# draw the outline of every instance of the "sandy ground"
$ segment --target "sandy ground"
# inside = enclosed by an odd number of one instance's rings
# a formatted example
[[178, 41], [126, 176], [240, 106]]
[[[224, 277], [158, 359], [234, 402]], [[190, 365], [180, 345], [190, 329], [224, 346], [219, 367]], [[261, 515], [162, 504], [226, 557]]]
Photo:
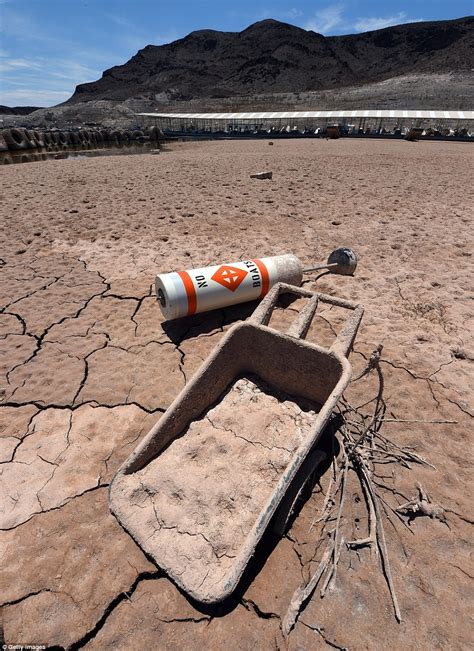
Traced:
[[[473, 326], [472, 297], [472, 147], [468, 144], [312, 140], [296, 142], [187, 143], [174, 145], [162, 154], [44, 162], [5, 166], [0, 170], [2, 218], [7, 227], [0, 233], [1, 283], [1, 453], [0, 498], [2, 619], [5, 642], [94, 649], [322, 649], [328, 647], [356, 649], [472, 649], [472, 507], [469, 488], [471, 462]], [[210, 610], [193, 603], [149, 560], [108, 511], [107, 488], [113, 474], [163, 412], [232, 323], [249, 315], [253, 306], [228, 309], [164, 325], [151, 286], [157, 272], [290, 252], [309, 262], [324, 260], [332, 249], [344, 244], [353, 247], [361, 258], [355, 278], [325, 276], [306, 285], [365, 304], [366, 311], [351, 359], [356, 374], [379, 342], [384, 345], [381, 361], [389, 416], [414, 422], [386, 422], [383, 433], [401, 445], [409, 445], [437, 467], [389, 465], [380, 480], [380, 493], [393, 508], [413, 496], [420, 481], [436, 504], [446, 508], [447, 522], [418, 517], [407, 526], [394, 516], [386, 520], [387, 542], [402, 615], [402, 623], [396, 623], [378, 556], [343, 548], [335, 587], [322, 599], [317, 591], [286, 642], [279, 628], [293, 591], [316, 565], [321, 553], [312, 524], [324, 501], [328, 472], [281, 541], [268, 537], [231, 603]], [[366, 534], [367, 522], [360, 485], [349, 472], [348, 504], [342, 522], [345, 540]], [[307, 338], [329, 344], [339, 320], [329, 309], [317, 319]], [[346, 397], [359, 405], [376, 393], [374, 373], [350, 386]], [[250, 180], [249, 173], [272, 169], [273, 181]], [[289, 310], [273, 322], [282, 328]]]

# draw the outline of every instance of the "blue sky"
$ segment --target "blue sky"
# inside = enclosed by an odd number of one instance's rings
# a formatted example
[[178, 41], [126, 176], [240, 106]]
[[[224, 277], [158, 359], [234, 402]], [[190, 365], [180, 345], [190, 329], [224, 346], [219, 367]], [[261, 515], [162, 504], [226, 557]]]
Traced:
[[267, 18], [273, 18], [327, 35], [355, 33], [407, 22], [450, 19], [473, 14], [474, 0], [406, 0], [399, 2], [392, 0], [344, 0], [333, 2], [298, 0], [263, 2], [259, 0], [242, 0], [226, 3], [221, 0], [202, 0], [198, 2], [181, 0], [0, 0], [0, 104], [50, 106], [62, 102], [71, 96], [77, 84], [98, 79], [106, 68], [122, 64], [147, 44], [161, 45], [182, 37], [194, 30], [207, 28], [228, 31], [240, 31], [252, 23]]

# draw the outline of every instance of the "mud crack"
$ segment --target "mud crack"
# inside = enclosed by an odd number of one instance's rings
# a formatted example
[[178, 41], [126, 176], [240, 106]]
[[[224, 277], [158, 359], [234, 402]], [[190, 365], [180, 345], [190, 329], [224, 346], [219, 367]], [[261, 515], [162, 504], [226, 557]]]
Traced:
[[147, 571], [139, 574], [129, 588], [125, 591], [123, 591], [112, 600], [105, 609], [102, 615], [93, 627], [81, 638], [68, 647], [68, 651], [75, 651], [82, 648], [98, 634], [114, 611], [125, 599], [130, 599], [142, 581], [150, 579], [155, 579], [163, 577], [162, 571], [158, 570], [156, 571]]

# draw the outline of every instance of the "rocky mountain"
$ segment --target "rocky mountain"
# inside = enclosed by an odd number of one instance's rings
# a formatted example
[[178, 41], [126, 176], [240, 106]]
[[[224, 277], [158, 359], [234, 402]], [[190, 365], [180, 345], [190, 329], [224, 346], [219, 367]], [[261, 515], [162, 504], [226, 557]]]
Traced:
[[35, 111], [40, 110], [41, 107], [24, 106], [15, 107], [11, 107], [0, 105], [0, 115], [29, 115]]
[[148, 45], [123, 65], [106, 70], [98, 81], [79, 85], [67, 104], [104, 100], [123, 102], [132, 98], [156, 102], [185, 101], [207, 98], [224, 101], [229, 98], [282, 93], [308, 93], [350, 87], [359, 87], [409, 75], [470, 74], [474, 66], [474, 16], [454, 20], [406, 24], [360, 34], [328, 37], [274, 20], [266, 20], [256, 23], [239, 33], [232, 33], [209, 30], [196, 31], [170, 44], [160, 46]]

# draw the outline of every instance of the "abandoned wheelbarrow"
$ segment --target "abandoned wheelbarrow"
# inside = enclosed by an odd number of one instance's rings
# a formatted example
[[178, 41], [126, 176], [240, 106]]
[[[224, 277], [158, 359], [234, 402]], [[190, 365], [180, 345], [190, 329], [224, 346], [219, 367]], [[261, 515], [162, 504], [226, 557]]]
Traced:
[[[247, 321], [234, 325], [142, 442], [117, 472], [111, 483], [109, 499], [111, 511], [135, 540], [174, 581], [194, 599], [206, 603], [221, 602], [232, 593], [267, 526], [288, 492], [298, 471], [311, 460], [324, 427], [350, 379], [351, 367], [347, 359], [363, 313], [361, 306], [279, 282], [270, 292]], [[319, 301], [353, 311], [329, 350], [304, 340]], [[267, 326], [278, 298], [283, 292], [310, 299], [286, 335]]]

